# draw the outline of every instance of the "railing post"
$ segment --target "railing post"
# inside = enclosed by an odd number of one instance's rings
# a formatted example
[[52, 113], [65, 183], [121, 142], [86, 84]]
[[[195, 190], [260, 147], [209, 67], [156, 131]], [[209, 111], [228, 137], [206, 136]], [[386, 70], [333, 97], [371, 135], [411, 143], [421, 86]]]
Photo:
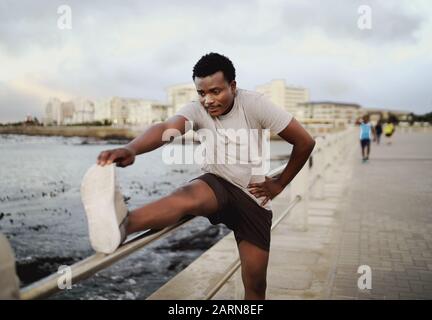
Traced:
[[328, 178], [329, 170], [330, 172], [329, 167], [333, 167], [334, 161], [334, 153], [333, 151], [334, 147], [334, 143], [333, 138], [331, 134], [328, 134], [325, 139], [326, 139], [325, 142], [323, 150], [323, 157], [325, 162], [325, 166], [324, 173], [323, 175], [325, 180]]
[[293, 208], [292, 217], [292, 225], [297, 229], [302, 231], [306, 231], [308, 227], [308, 200], [309, 196], [308, 183], [309, 167], [306, 163], [303, 167], [293, 180], [290, 185], [291, 199], [293, 199], [297, 196], [301, 196], [301, 201]]
[[330, 136], [330, 145], [331, 143], [330, 152], [331, 166], [333, 166], [333, 167], [341, 161], [341, 133], [337, 132], [339, 133], [335, 133]]
[[335, 161], [336, 159], [336, 164], [339, 164], [343, 162], [344, 158], [344, 157], [340, 156], [343, 154], [343, 146], [344, 148], [343, 140], [344, 142], [343, 136], [344, 132], [343, 131], [337, 133], [336, 142], [336, 156]]
[[331, 166], [333, 166], [335, 158], [335, 153], [336, 155], [335, 148], [335, 139], [334, 134], [331, 133], [327, 135], [327, 146], [328, 164]]
[[324, 139], [321, 137], [316, 137], [316, 146], [317, 150], [314, 154], [312, 171], [314, 176], [316, 176], [317, 180], [315, 184], [313, 196], [316, 199], [324, 199], [324, 172], [326, 168], [325, 150]]

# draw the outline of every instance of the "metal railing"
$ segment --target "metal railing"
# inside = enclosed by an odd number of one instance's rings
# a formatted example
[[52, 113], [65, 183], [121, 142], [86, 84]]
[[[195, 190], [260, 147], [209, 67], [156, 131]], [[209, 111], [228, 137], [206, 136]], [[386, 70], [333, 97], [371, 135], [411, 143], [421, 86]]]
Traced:
[[[143, 247], [169, 234], [193, 219], [193, 216], [188, 216], [175, 224], [160, 230], [148, 230], [140, 233], [130, 238], [113, 253], [111, 254], [96, 253], [93, 255], [70, 266], [72, 275], [72, 281], [77, 282], [86, 279], [101, 270], [106, 268], [121, 259]], [[39, 299], [47, 297], [59, 291], [58, 279], [64, 275], [60, 274], [52, 274], [20, 290], [20, 298], [24, 300]]]

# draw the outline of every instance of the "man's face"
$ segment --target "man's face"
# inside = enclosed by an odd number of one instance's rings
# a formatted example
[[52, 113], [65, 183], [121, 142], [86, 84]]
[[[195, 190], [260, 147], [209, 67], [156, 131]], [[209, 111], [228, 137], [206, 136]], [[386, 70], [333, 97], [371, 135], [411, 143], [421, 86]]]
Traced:
[[230, 85], [225, 79], [222, 71], [219, 71], [211, 75], [201, 78], [196, 76], [194, 80], [200, 101], [202, 105], [212, 117], [216, 117], [222, 115], [232, 106], [234, 100], [236, 87], [236, 82], [233, 80]]

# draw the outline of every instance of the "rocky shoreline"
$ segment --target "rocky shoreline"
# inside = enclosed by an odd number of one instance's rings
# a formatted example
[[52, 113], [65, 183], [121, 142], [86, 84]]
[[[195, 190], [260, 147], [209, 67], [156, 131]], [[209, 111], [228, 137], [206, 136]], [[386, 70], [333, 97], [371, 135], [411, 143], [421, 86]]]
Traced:
[[24, 125], [20, 126], [0, 126], [0, 134], [14, 134], [34, 136], [51, 136], [74, 137], [79, 137], [94, 138], [106, 140], [106, 139], [125, 140], [130, 140], [136, 137], [142, 131], [136, 129], [105, 126], [27, 126]]
[[[0, 134], [12, 134], [34, 136], [50, 136], [73, 137], [89, 138], [89, 143], [91, 143], [91, 139], [98, 140], [109, 140], [123, 142], [130, 141], [142, 133], [147, 127], [134, 128], [136, 127], [122, 127], [100, 126], [28, 126], [24, 125], [18, 126], [4, 126], [0, 126]], [[184, 137], [185, 141], [193, 140], [193, 135], [188, 133]], [[281, 138], [277, 135], [271, 135], [271, 140], [281, 140]]]

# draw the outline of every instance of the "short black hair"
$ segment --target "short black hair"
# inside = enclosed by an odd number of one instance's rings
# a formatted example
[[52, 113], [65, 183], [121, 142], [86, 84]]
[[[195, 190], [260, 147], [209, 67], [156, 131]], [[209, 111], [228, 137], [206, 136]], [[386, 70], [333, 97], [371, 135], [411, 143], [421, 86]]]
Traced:
[[223, 72], [225, 80], [230, 83], [234, 80], [236, 75], [234, 66], [230, 59], [223, 55], [216, 53], [208, 53], [200, 58], [198, 62], [195, 65], [193, 69], [193, 73], [192, 77], [194, 81], [196, 77], [205, 77], [213, 74], [219, 71]]

